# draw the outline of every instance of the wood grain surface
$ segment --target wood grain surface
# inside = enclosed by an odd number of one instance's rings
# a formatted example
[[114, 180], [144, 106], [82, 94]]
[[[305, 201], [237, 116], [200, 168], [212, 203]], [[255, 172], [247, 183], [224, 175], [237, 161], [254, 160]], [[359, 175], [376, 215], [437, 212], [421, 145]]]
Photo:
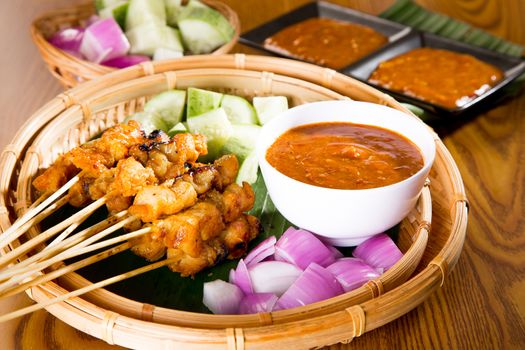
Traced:
[[[463, 177], [471, 205], [468, 231], [464, 251], [455, 269], [442, 288], [413, 311], [391, 323], [355, 339], [350, 345], [335, 345], [332, 349], [432, 349], [525, 349], [525, 93], [505, 103], [454, 129], [446, 130], [445, 143], [456, 160]], [[28, 30], [31, 19], [41, 12], [74, 3], [66, 0], [27, 0], [23, 1], [3, 1], [0, 13], [0, 78], [0, 148], [9, 143], [14, 133], [33, 112], [61, 91], [61, 87], [47, 71], [30, 39]], [[0, 325], [0, 349], [104, 349], [115, 348], [73, 329], [44, 311], [40, 311], [22, 319]], [[525, 0], [417, 0], [423, 5], [432, 10], [453, 16], [520, 44], [525, 44], [525, 27], [523, 20]], [[244, 31], [252, 28], [309, 1], [301, 0], [273, 1], [223, 0], [238, 12]], [[394, 0], [339, 0], [333, 2], [372, 13], [378, 13], [390, 5]], [[31, 302], [25, 295], [0, 301], [0, 313]], [[254, 51], [238, 46], [237, 51], [250, 52]]]

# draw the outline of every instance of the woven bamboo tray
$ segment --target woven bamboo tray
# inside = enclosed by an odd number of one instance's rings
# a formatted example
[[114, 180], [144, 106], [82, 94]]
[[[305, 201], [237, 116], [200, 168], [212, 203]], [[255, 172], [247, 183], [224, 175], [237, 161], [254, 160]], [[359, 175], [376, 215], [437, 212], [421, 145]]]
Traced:
[[[47, 41], [47, 38], [60, 29], [75, 26], [83, 26], [87, 19], [95, 13], [94, 2], [91, 1], [72, 7], [51, 11], [44, 14], [34, 20], [31, 26], [31, 36], [50, 72], [56, 78], [67, 88], [73, 87], [84, 81], [93, 79], [102, 75], [115, 71], [115, 68], [105, 66], [80, 59], [65, 52], [57, 48]], [[200, 0], [204, 3], [218, 11], [226, 17], [235, 30], [232, 40], [210, 53], [214, 55], [219, 55], [228, 53], [238, 41], [240, 33], [240, 22], [238, 16], [230, 7], [223, 3], [215, 0]]]
[[[205, 325], [208, 321], [190, 313], [179, 313], [176, 318], [190, 318], [180, 323], [165, 311], [143, 306], [138, 315], [134, 305], [122, 303], [123, 312], [117, 313], [111, 309], [122, 301], [111, 303], [102, 294], [90, 296], [97, 306], [87, 300], [77, 298], [52, 306], [48, 310], [75, 327], [109, 342], [131, 347], [180, 346], [187, 348], [245, 348], [271, 347], [300, 348], [324, 345], [344, 341], [389, 322], [416, 306], [443, 282], [448, 272], [455, 264], [461, 250], [466, 228], [466, 201], [460, 176], [454, 163], [447, 150], [436, 135], [437, 157], [431, 176], [431, 187], [434, 194], [432, 214], [434, 218], [432, 234], [417, 276], [396, 289], [386, 281], [385, 274], [380, 282], [363, 287], [366, 295], [350, 300], [344, 300], [347, 295], [307, 307], [290, 310], [288, 315], [276, 313], [256, 315], [256, 319], [246, 319], [241, 316], [203, 316], [213, 318], [214, 327]], [[6, 195], [0, 199], [5, 209], [0, 217], [0, 223], [4, 230], [12, 223], [7, 213], [26, 207], [30, 188], [30, 176], [41, 166], [45, 166], [61, 151], [68, 149], [116, 121], [127, 112], [140, 108], [147, 96], [170, 87], [200, 86], [231, 91], [244, 95], [257, 94], [270, 94], [285, 90], [295, 104], [323, 98], [341, 98], [340, 94], [355, 99], [380, 103], [405, 111], [403, 107], [391, 98], [352, 79], [330, 70], [295, 61], [265, 57], [234, 55], [218, 57], [184, 58], [178, 61], [143, 65], [123, 70], [60, 95], [35, 114], [21, 130], [1, 157], [5, 171], [1, 174], [0, 183]], [[425, 208], [430, 208], [430, 197], [425, 189], [420, 203], [420, 212], [416, 211], [404, 222], [402, 230], [415, 237], [411, 249], [427, 238], [430, 219], [425, 217]], [[40, 287], [31, 288], [30, 294], [34, 299], [43, 301], [65, 292], [66, 282], [60, 287], [52, 282]], [[38, 147], [55, 135], [60, 141], [46, 154]], [[268, 72], [283, 73], [309, 80], [317, 85], [272, 74]], [[85, 283], [78, 278], [69, 280], [70, 286]], [[64, 137], [62, 130], [72, 129], [69, 136]], [[155, 321], [151, 322], [138, 321], [140, 317]], [[20, 156], [25, 152], [26, 156], [22, 166]], [[34, 134], [38, 135], [31, 146], [31, 139]], [[251, 75], [252, 85], [245, 83]], [[226, 80], [221, 74], [231, 75]], [[162, 325], [158, 322], [178, 324]], [[321, 89], [320, 84], [330, 89]], [[216, 83], [212, 83], [214, 74]]]

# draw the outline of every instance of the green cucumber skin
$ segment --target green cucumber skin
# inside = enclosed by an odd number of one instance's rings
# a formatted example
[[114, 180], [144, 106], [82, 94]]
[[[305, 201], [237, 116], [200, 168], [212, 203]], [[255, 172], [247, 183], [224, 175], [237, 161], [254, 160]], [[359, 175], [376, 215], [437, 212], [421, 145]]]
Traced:
[[197, 133], [205, 135], [207, 137], [208, 145], [208, 154], [204, 160], [210, 161], [217, 158], [220, 153], [220, 151], [231, 136], [233, 132], [232, 126], [227, 117], [226, 113], [223, 108], [219, 108], [200, 115], [187, 119], [188, 130], [192, 133]]
[[157, 23], [150, 23], [135, 28], [126, 32], [126, 35], [131, 45], [130, 54], [140, 54], [152, 56], [158, 47], [163, 47], [177, 51], [184, 51], [180, 39], [180, 35], [177, 30], [166, 25], [162, 25]]
[[188, 88], [187, 93], [187, 117], [188, 119], [216, 109], [220, 107], [223, 98], [223, 94], [207, 90], [195, 88]]
[[288, 108], [288, 101], [286, 97], [282, 96], [269, 96], [267, 97], [254, 97], [252, 102], [255, 109], [257, 113], [257, 117], [260, 125], [263, 125], [274, 117], [278, 114], [287, 110]]
[[126, 21], [126, 29], [127, 31], [145, 24], [156, 23], [163, 25], [166, 25], [166, 12], [164, 2], [163, 0], [130, 0], [128, 11], [128, 15]]
[[241, 97], [232, 95], [224, 95], [221, 103], [221, 107], [224, 108], [228, 116], [228, 118], [232, 124], [258, 124], [257, 115], [255, 110], [251, 104], [245, 99]]
[[144, 109], [147, 112], [158, 114], [167, 126], [170, 129], [182, 121], [185, 105], [186, 95], [186, 91], [180, 90], [169, 90], [155, 96], [145, 104]]
[[257, 156], [255, 151], [252, 151], [244, 160], [241, 164], [238, 173], [236, 180], [236, 183], [240, 185], [244, 182], [250, 183], [250, 185], [256, 182], [258, 177], [258, 161]]
[[232, 133], [230, 137], [225, 144], [221, 150], [221, 154], [235, 154], [240, 162], [244, 161], [253, 151], [255, 149], [257, 140], [261, 129], [261, 127], [257, 125], [246, 124], [244, 125], [232, 125]]
[[231, 40], [235, 32], [234, 28], [222, 14], [210, 8], [198, 7], [194, 6], [183, 10], [179, 17], [177, 24], [180, 30], [185, 45], [193, 54], [199, 54], [208, 53]]
[[177, 22], [178, 22], [180, 15], [185, 8], [192, 7], [209, 7], [198, 0], [192, 0], [188, 1], [187, 5], [183, 6], [181, 4], [181, 0], [164, 0], [166, 9], [167, 24], [174, 27], [178, 26]]

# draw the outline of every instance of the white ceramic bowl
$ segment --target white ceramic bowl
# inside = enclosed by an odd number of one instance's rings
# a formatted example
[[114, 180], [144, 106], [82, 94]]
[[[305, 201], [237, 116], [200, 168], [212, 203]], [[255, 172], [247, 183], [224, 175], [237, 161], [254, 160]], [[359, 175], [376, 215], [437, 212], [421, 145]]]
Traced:
[[[421, 121], [395, 109], [371, 103], [351, 101], [327, 101], [304, 104], [282, 113], [263, 126], [257, 144], [257, 155], [263, 176], [271, 198], [278, 210], [293, 224], [317, 234], [324, 240], [338, 246], [355, 246], [373, 235], [383, 232], [399, 223], [415, 205], [423, 187], [435, 157], [435, 141], [429, 128]], [[356, 190], [331, 189], [315, 186], [298, 181], [283, 174], [270, 165], [266, 159], [266, 151], [281, 134], [294, 127], [319, 122], [348, 122], [377, 126], [394, 131], [406, 137], [419, 147], [424, 159], [424, 167], [409, 178], [397, 183], [382, 187]]]

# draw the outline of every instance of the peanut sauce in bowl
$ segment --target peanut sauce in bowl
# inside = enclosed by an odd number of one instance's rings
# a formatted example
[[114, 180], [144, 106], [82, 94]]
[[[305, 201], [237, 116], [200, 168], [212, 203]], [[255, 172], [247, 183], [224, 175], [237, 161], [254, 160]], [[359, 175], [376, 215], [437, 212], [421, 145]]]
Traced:
[[364, 189], [384, 186], [399, 182], [411, 176], [423, 167], [423, 158], [418, 148], [407, 138], [389, 130], [375, 126], [338, 122], [328, 122], [304, 125], [293, 128], [287, 131], [276, 140], [267, 151], [266, 158], [271, 165], [279, 171], [292, 178], [305, 183], [318, 186], [337, 189]]
[[435, 157], [435, 143], [432, 131], [419, 119], [391, 108], [366, 102], [348, 101], [325, 101], [306, 104], [290, 109], [278, 115], [263, 126], [257, 142], [257, 157], [266, 186], [273, 203], [286, 219], [297, 226], [318, 234], [321, 238], [337, 246], [353, 246], [398, 224], [414, 207], [421, 192]]

